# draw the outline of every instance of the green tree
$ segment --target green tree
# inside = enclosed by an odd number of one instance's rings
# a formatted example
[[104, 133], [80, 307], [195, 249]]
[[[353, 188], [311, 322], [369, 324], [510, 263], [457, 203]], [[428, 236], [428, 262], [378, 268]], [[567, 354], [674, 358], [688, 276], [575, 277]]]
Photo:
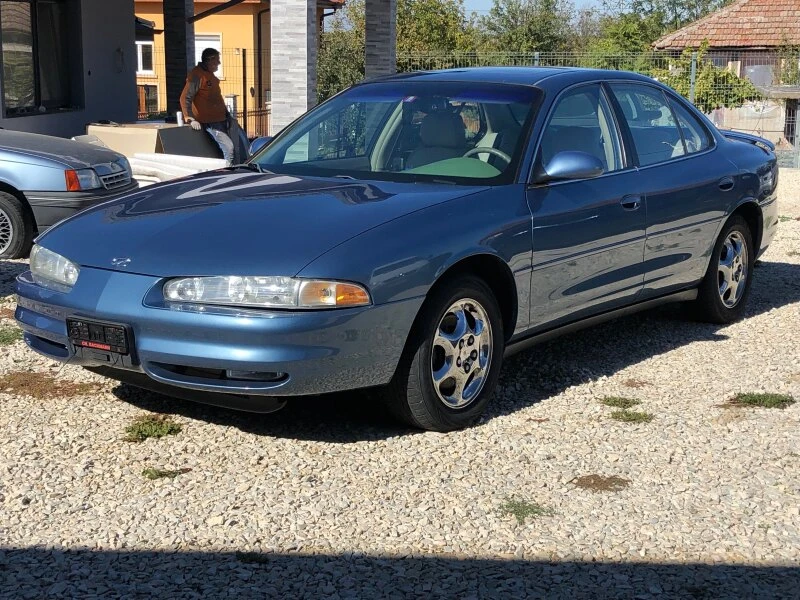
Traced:
[[[462, 0], [398, 0], [397, 9], [397, 56], [412, 54], [443, 53], [442, 58], [435, 61], [427, 60], [405, 60], [397, 66], [402, 70], [455, 67], [453, 52], [475, 51], [477, 35], [474, 25], [467, 20]], [[326, 30], [322, 33], [318, 61], [318, 100], [324, 100], [364, 78], [365, 17], [365, 0], [349, 0], [343, 9], [326, 23]]]
[[468, 22], [462, 0], [397, 0], [397, 50], [399, 54], [444, 51], [469, 50], [474, 49], [474, 35]]
[[514, 52], [555, 52], [569, 50], [571, 35], [571, 25], [573, 14], [572, 5], [566, 0], [495, 0], [488, 16], [481, 18], [480, 23], [484, 39], [484, 45], [487, 49]]
[[[726, 69], [716, 67], [706, 57], [709, 45], [705, 42], [698, 51], [695, 84], [695, 105], [706, 114], [719, 107], [739, 107], [747, 101], [762, 97], [751, 82]], [[693, 50], [688, 48], [668, 69], [657, 69], [653, 71], [653, 76], [687, 98], [690, 96], [691, 80], [691, 66]]]
[[350, 0], [343, 9], [335, 14], [326, 24], [326, 29], [321, 36], [317, 67], [317, 95], [320, 102], [356, 83], [364, 78], [365, 48], [365, 17], [363, 0]]

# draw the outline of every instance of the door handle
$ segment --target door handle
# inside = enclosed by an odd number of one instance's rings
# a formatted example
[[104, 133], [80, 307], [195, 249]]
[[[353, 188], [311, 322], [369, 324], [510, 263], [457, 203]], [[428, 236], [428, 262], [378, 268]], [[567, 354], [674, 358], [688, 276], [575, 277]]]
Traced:
[[623, 197], [620, 203], [625, 210], [631, 211], [636, 210], [640, 207], [642, 200], [641, 196], [637, 195], [628, 195]]
[[735, 184], [733, 179], [730, 177], [725, 177], [719, 181], [719, 189], [722, 191], [729, 191], [733, 189]]

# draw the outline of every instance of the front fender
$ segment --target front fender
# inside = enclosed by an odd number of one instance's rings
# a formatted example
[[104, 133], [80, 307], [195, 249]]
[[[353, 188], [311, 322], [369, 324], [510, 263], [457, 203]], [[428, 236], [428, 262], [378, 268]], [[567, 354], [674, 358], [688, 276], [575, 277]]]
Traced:
[[66, 167], [53, 164], [49, 165], [32, 164], [12, 157], [0, 159], [0, 182], [21, 192], [38, 191], [66, 191], [65, 171]]
[[520, 281], [530, 277], [531, 259], [531, 219], [521, 186], [513, 185], [491, 189], [436, 205], [405, 216], [363, 233], [324, 254], [305, 267], [298, 275], [302, 277], [339, 279], [361, 283], [369, 288], [374, 303], [380, 304], [425, 296], [436, 281], [454, 265], [471, 256], [486, 255], [494, 257], [507, 265], [521, 289], [529, 292], [529, 284], [520, 286]]

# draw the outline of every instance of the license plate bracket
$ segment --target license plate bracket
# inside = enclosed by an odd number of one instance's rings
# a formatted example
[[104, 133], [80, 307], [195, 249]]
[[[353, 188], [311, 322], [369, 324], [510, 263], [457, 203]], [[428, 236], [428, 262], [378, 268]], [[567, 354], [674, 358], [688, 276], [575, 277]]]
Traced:
[[131, 348], [132, 332], [130, 326], [117, 323], [107, 322], [90, 319], [74, 318], [67, 318], [67, 324], [68, 338], [74, 346], [82, 348], [121, 355], [129, 355]]

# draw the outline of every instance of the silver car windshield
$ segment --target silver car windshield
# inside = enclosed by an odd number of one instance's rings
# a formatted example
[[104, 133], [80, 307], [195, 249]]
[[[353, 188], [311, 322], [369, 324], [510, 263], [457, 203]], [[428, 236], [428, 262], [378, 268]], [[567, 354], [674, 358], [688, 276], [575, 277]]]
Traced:
[[502, 184], [512, 181], [517, 171], [533, 115], [541, 95], [538, 89], [526, 86], [453, 82], [411, 82], [403, 80], [357, 86], [329, 100], [304, 116], [283, 132], [251, 161], [270, 172], [315, 176], [337, 176], [361, 179], [370, 178], [395, 181], [444, 181], [467, 184]]

